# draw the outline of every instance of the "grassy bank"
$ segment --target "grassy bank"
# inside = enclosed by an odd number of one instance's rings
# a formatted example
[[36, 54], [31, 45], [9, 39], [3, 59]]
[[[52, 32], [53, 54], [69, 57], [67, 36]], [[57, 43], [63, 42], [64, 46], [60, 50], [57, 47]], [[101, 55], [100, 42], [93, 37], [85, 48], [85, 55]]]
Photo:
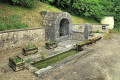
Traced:
[[[2, 28], [5, 24], [3, 23], [6, 23], [6, 19], [8, 23], [9, 22], [7, 26], [12, 26], [4, 29], [2, 30], [10, 29], [14, 29], [17, 27], [13, 27], [17, 25], [18, 29], [21, 28], [27, 28], [27, 24], [29, 28], [42, 27], [43, 27], [42, 24], [43, 19], [41, 15], [40, 16], [40, 11], [47, 11], [52, 12], [50, 11], [55, 12], [63, 12], [63, 10], [61, 10], [53, 6], [40, 2], [36, 5], [36, 7], [31, 9], [27, 8], [19, 7], [20, 6], [6, 4], [0, 3], [0, 25], [1, 23], [0, 28], [2, 25]], [[83, 23], [97, 23], [94, 19], [90, 19], [85, 17], [79, 17], [75, 15], [72, 14], [71, 17], [72, 15], [72, 19], [74, 24]], [[18, 16], [20, 17], [18, 18], [13, 18], [9, 16], [15, 16], [13, 15]], [[14, 19], [14, 21], [12, 22], [11, 23], [12, 19]], [[18, 22], [14, 22], [15, 21], [20, 21]]]

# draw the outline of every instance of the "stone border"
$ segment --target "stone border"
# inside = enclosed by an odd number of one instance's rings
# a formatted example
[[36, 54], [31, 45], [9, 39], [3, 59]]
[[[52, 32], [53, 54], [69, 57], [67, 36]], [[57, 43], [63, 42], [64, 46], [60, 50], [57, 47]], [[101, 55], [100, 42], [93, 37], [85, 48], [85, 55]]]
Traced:
[[18, 29], [10, 30], [0, 31], [0, 33], [4, 33], [13, 32], [23, 31], [30, 30], [43, 29], [45, 28], [31, 28], [29, 29]]
[[0, 31], [0, 50], [7, 50], [20, 47], [24, 45], [27, 46], [28, 44], [37, 43], [44, 41], [45, 41], [45, 28], [33, 28], [29, 29], [20, 29], [12, 30]]
[[[95, 23], [88, 23], [91, 25], [100, 25], [109, 26], [109, 24], [105, 24]], [[85, 25], [87, 23], [83, 23], [79, 24], [73, 24], [73, 26], [76, 25]]]
[[91, 49], [88, 49], [86, 48], [85, 50], [78, 53], [72, 56], [69, 56], [69, 57], [62, 60], [49, 66], [45, 68], [43, 68], [33, 73], [38, 77], [42, 77], [41, 78], [45, 76], [47, 73], [48, 75], [51, 74], [52, 71], [55, 70], [59, 69], [65, 66], [68, 66], [73, 63], [77, 61], [75, 60], [77, 60], [90, 54], [95, 50]]

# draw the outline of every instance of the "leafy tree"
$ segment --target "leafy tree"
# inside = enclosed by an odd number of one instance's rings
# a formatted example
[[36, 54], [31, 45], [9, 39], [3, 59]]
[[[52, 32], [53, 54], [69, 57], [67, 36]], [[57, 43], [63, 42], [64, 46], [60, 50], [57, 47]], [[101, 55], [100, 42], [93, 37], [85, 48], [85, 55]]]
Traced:
[[38, 0], [2, 0], [0, 1], [7, 3], [5, 2], [12, 4], [14, 4], [26, 7], [30, 8], [34, 7], [35, 4], [37, 4]]
[[115, 23], [115, 27], [120, 27], [120, 1], [118, 0], [114, 0], [112, 1], [114, 4], [114, 13]]

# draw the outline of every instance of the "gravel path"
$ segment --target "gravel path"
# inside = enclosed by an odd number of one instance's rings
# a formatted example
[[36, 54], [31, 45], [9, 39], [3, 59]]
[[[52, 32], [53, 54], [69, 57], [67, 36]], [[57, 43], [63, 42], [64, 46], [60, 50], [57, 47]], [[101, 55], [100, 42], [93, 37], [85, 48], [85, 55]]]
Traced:
[[50, 74], [46, 75], [42, 75], [44, 76], [39, 78], [39, 79], [32, 74], [32, 73], [25, 69], [25, 70], [17, 72], [13, 72], [11, 68], [9, 68], [8, 64], [7, 66], [8, 62], [8, 58], [14, 55], [16, 55], [20, 53], [20, 52], [9, 54], [11, 53], [5, 53], [7, 54], [1, 53], [0, 58], [0, 80], [120, 80], [120, 35], [114, 35], [114, 38], [111, 40], [102, 40], [91, 46], [88, 46], [95, 50], [95, 52], [84, 58], [81, 58], [77, 60], [77, 61], [73, 63], [68, 66], [65, 66], [58, 69], [56, 70], [55, 68]]

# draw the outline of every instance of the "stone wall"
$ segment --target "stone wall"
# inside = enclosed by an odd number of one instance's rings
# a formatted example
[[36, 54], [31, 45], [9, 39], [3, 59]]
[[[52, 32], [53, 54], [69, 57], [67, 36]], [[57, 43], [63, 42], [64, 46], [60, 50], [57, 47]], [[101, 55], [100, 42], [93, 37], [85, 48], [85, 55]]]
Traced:
[[[70, 14], [66, 12], [57, 12], [55, 13], [49, 12], [46, 13], [42, 15], [44, 15], [44, 19], [43, 24], [45, 26], [46, 30], [45, 29], [46, 33], [46, 40], [55, 41], [59, 41], [71, 38], [72, 30], [72, 19]], [[63, 33], [64, 34], [61, 38], [60, 34]]]
[[73, 28], [72, 30], [78, 31], [76, 30], [81, 31], [83, 32], [85, 27], [85, 24], [75, 24], [74, 23]]
[[[104, 24], [94, 23], [90, 23], [90, 24], [92, 28], [93, 33], [95, 31], [103, 32], [104, 33], [108, 33], [109, 31], [109, 24]], [[75, 30], [82, 31], [83, 33], [85, 26], [85, 24], [74, 24], [73, 26], [73, 30]], [[106, 29], [102, 29], [103, 26], [106, 26]]]
[[37, 43], [45, 40], [45, 29], [43, 28], [34, 28], [32, 29], [24, 29], [16, 30], [2, 31], [0, 33], [0, 50], [4, 50], [11, 49], [18, 47], [21, 47], [22, 45], [26, 45], [34, 43]]
[[84, 33], [85, 32], [79, 31], [74, 31], [76, 30], [72, 31], [72, 38], [73, 40], [77, 40], [84, 41], [85, 40]]
[[[105, 24], [91, 24], [92, 26], [92, 31], [97, 31], [105, 33], [108, 33], [109, 31], [109, 25]], [[102, 26], [106, 26], [106, 29], [102, 29]]]

